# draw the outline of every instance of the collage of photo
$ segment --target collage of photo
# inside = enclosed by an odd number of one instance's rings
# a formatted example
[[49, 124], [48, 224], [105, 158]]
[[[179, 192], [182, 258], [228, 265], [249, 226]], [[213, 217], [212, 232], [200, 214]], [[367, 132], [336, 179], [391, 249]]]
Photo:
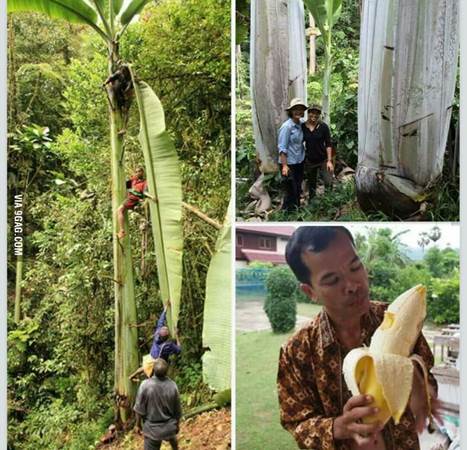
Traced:
[[5, 7], [6, 83], [5, 87], [7, 276], [4, 326], [6, 330], [5, 419], [4, 448], [8, 450], [461, 450], [460, 302], [461, 252], [460, 188], [461, 0], [7, 0]]

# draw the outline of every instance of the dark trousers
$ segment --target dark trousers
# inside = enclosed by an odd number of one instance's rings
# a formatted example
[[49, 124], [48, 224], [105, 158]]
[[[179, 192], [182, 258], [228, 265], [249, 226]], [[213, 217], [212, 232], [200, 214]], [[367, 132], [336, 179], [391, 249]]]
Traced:
[[327, 171], [326, 166], [326, 162], [314, 164], [307, 163], [305, 166], [304, 177], [307, 182], [309, 191], [309, 200], [311, 200], [316, 194], [317, 181], [319, 172], [322, 179], [326, 187], [332, 186], [332, 175]]
[[[162, 441], [158, 440], [154, 440], [146, 436], [144, 438], [144, 450], [160, 450], [162, 442]], [[169, 442], [171, 446], [172, 450], [178, 450], [178, 446], [177, 439], [175, 436], [174, 438], [170, 439]]]
[[300, 203], [301, 187], [303, 179], [304, 173], [304, 162], [297, 164], [292, 164], [288, 165], [289, 169], [289, 173], [288, 176], [282, 176], [282, 184], [285, 195], [282, 207], [282, 210], [286, 210], [289, 211], [300, 207]]

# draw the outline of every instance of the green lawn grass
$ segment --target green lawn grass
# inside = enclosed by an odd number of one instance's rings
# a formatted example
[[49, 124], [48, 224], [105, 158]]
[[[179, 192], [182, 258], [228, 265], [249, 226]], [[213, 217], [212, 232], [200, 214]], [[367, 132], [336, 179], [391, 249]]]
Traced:
[[310, 302], [311, 303], [297, 303], [297, 315], [299, 315], [307, 317], [313, 317], [320, 312], [322, 307], [319, 305], [315, 304]]
[[286, 334], [273, 334], [270, 330], [260, 332], [238, 333], [236, 343], [236, 446], [237, 450], [293, 449], [297, 448], [293, 437], [280, 426], [276, 384], [276, 380], [279, 350], [281, 345], [287, 340], [292, 333]]

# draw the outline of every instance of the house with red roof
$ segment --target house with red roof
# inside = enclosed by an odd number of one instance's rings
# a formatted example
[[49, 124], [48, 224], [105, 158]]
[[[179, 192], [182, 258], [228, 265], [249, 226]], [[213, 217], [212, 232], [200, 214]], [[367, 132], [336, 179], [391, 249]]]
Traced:
[[236, 268], [246, 267], [250, 262], [254, 261], [269, 262], [275, 265], [286, 264], [285, 257], [285, 247], [290, 237], [296, 229], [292, 226], [248, 225], [236, 226]]

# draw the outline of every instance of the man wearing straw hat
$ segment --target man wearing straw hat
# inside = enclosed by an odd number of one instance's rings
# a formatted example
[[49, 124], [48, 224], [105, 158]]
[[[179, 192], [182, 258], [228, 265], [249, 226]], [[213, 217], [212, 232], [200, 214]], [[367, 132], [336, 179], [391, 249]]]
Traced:
[[290, 211], [300, 206], [301, 185], [303, 180], [305, 152], [303, 142], [303, 133], [301, 125], [301, 121], [307, 108], [304, 102], [298, 98], [293, 98], [286, 110], [289, 117], [282, 125], [279, 130], [278, 141], [279, 162], [281, 166], [281, 171], [284, 194], [282, 209], [286, 211]]

